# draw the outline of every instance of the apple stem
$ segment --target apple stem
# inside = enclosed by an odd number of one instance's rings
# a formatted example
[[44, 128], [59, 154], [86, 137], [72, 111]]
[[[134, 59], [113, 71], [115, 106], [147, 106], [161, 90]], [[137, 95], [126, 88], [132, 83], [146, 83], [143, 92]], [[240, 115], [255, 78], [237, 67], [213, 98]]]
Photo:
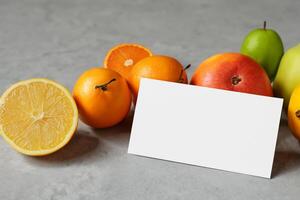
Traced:
[[114, 81], [116, 81], [116, 78], [114, 78], [108, 82], [104, 84], [98, 85], [95, 86], [95, 89], [99, 89], [99, 88], [103, 90], [101, 91], [106, 91], [107, 90], [107, 86]]
[[180, 75], [178, 81], [180, 83], [182, 83], [184, 81], [182, 77], [184, 71], [185, 71], [191, 67], [191, 64], [188, 64], [185, 68], [181, 70]]
[[297, 118], [300, 118], [300, 110], [297, 110], [295, 114]]
[[267, 22], [265, 20], [263, 24], [263, 29], [266, 30], [266, 28]]

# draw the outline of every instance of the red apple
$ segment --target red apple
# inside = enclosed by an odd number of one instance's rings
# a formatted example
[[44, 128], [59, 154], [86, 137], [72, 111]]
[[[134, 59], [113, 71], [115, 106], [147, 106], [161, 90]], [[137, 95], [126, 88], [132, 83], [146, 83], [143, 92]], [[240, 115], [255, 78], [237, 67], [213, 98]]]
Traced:
[[273, 96], [272, 88], [271, 83], [266, 73], [260, 65], [250, 57], [237, 53], [225, 53], [219, 54], [210, 57], [200, 64], [193, 76], [191, 80], [191, 85], [196, 85], [227, 90], [254, 94], [268, 96]]

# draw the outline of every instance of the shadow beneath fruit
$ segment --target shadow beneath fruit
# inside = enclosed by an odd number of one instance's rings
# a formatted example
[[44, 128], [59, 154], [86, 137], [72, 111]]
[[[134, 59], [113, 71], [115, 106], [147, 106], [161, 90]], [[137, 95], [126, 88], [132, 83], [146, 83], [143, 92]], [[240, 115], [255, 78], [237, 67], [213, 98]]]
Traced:
[[108, 153], [116, 150], [122, 152], [126, 152], [128, 144], [129, 138], [133, 117], [133, 111], [131, 111], [124, 121], [114, 127], [102, 129], [94, 129], [82, 124], [68, 144], [64, 147], [58, 151], [52, 154], [45, 156], [37, 157], [33, 157], [23, 156], [26, 161], [39, 166], [45, 166], [60, 167], [83, 162], [88, 161], [89, 163], [94, 162], [101, 162], [98, 160], [103, 157], [107, 156]]
[[277, 141], [279, 141], [276, 143], [279, 143], [283, 141], [288, 137], [290, 136], [290, 133], [288, 127], [288, 123], [286, 118], [281, 118], [280, 123], [280, 125], [278, 135]]
[[93, 151], [98, 147], [99, 141], [97, 137], [90, 135], [87, 131], [79, 130], [78, 130], [68, 144], [58, 151], [46, 156], [36, 157], [25, 157], [29, 162], [40, 163], [40, 164], [45, 163], [49, 164], [50, 163], [58, 163], [66, 161], [74, 161], [79, 159], [80, 158], [85, 158], [87, 154], [91, 153]]
[[122, 122], [115, 126], [110, 128], [96, 129], [92, 129], [94, 133], [100, 137], [100, 140], [103, 140], [112, 142], [122, 146], [124, 145], [128, 146], [129, 139], [132, 125], [133, 120], [133, 116], [134, 114], [132, 109], [131, 111], [128, 115]]
[[272, 178], [273, 178], [277, 176], [292, 172], [299, 169], [300, 167], [300, 154], [295, 152], [276, 152], [275, 155], [274, 159], [274, 163], [272, 173]]
[[274, 158], [273, 168], [272, 173], [272, 178], [281, 175], [292, 172], [298, 170], [300, 170], [300, 144], [292, 135], [288, 127], [288, 123], [285, 115], [283, 115], [282, 119], [281, 117], [280, 125], [277, 142], [275, 155]]
[[288, 122], [286, 117], [287, 116], [283, 115], [280, 121], [280, 124], [278, 133], [276, 149], [280, 151], [280, 149], [286, 149], [286, 141], [293, 139], [294, 140], [293, 136], [292, 135], [288, 126]]

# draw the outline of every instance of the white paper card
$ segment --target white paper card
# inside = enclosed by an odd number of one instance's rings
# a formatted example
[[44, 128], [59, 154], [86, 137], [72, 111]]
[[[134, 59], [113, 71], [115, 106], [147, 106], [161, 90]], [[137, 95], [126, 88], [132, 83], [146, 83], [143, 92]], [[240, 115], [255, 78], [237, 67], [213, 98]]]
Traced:
[[268, 97], [188, 85], [148, 79], [142, 79], [140, 86], [138, 100], [136, 106], [128, 151], [128, 153], [149, 157], [184, 163], [229, 171], [270, 178], [271, 174], [276, 143], [280, 119], [283, 100], [279, 98]]

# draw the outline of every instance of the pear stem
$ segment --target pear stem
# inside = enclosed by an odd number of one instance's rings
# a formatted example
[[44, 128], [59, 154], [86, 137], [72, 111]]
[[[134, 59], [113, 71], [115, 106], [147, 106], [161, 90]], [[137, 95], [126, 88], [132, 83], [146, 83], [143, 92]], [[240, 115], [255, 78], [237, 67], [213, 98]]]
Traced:
[[116, 81], [116, 78], [114, 78], [108, 82], [104, 84], [98, 85], [95, 86], [95, 89], [99, 89], [99, 87], [102, 91], [106, 91], [107, 90], [107, 86], [114, 81]]
[[265, 20], [263, 24], [263, 29], [266, 30], [266, 28], [267, 22]]

